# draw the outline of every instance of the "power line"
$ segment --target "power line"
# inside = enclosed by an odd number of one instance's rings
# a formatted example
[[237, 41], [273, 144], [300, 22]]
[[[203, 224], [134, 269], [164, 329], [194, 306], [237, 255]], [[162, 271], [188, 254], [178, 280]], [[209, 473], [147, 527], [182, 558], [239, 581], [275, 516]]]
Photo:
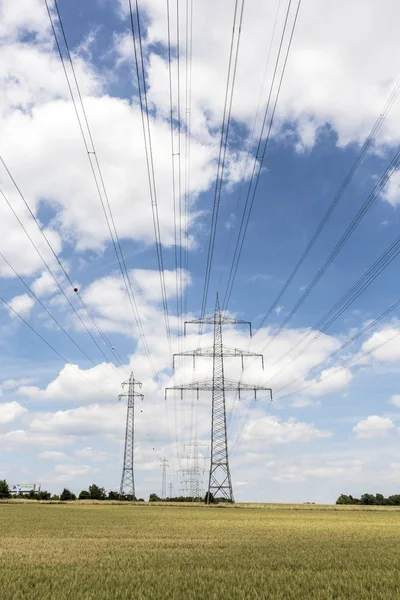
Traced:
[[301, 340], [294, 345], [291, 349], [273, 363], [277, 364], [280, 362], [312, 335], [313, 331], [317, 331], [309, 342], [295, 354], [287, 364], [286, 364], [274, 375], [275, 377], [284, 371], [296, 360], [336, 321], [375, 280], [393, 261], [400, 254], [400, 236], [394, 240], [394, 241], [387, 249], [359, 279], [321, 319], [303, 336]]
[[[63, 360], [63, 362], [74, 366], [71, 362], [67, 359], [49, 342], [25, 319], [0, 295], [0, 299], [11, 312], [15, 314], [33, 333], [54, 352], [57, 356]], [[93, 385], [101, 392], [113, 398], [115, 398], [108, 393], [101, 389], [95, 384], [86, 377], [83, 371], [79, 370], [83, 377], [89, 381]]]
[[[238, 236], [223, 303], [223, 310], [226, 311], [229, 303], [236, 275], [251, 214], [268, 143], [270, 138], [271, 131], [274, 118], [289, 54], [301, 4], [301, 0], [298, 1], [287, 49], [278, 86], [264, 147], [261, 156], [259, 154], [261, 147], [263, 135], [268, 113], [273, 89], [285, 34], [292, 1], [290, 0], [288, 6], [276, 61], [275, 68], [270, 88], [270, 91], [265, 112], [252, 172]], [[255, 176], [255, 182], [252, 194], [251, 191], [254, 178]]]
[[50, 317], [57, 326], [89, 361], [93, 366], [97, 366], [96, 364], [90, 357], [81, 347], [70, 335], [49, 310], [26, 282], [7, 259], [0, 251], [0, 256], [3, 260], [29, 292], [31, 295], [40, 305]]
[[[144, 141], [151, 204], [159, 273], [160, 277], [162, 300], [167, 337], [171, 352], [172, 354], [171, 337], [167, 297], [164, 273], [164, 265], [158, 209], [157, 191], [156, 187], [152, 145], [148, 104], [147, 95], [147, 87], [145, 74], [139, 11], [138, 2], [139, 1], [135, 0], [135, 7], [140, 58], [140, 67], [138, 57], [136, 35], [132, 5], [132, 1], [129, 0], [129, 9], [131, 29], [134, 52], [140, 106]], [[142, 81], [141, 83], [140, 70], [142, 74]], [[142, 96], [142, 86], [143, 88], [143, 99]]]
[[400, 78], [396, 84], [371, 130], [363, 145], [351, 166], [327, 210], [302, 254], [276, 298], [271, 305], [257, 329], [260, 329], [276, 307], [305, 260], [319, 237], [348, 186], [365, 155], [371, 146], [385, 120], [387, 115], [397, 98], [400, 92]]
[[400, 335], [400, 331], [398, 331], [393, 335], [386, 340], [377, 345], [371, 349], [357, 356], [356, 358], [349, 361], [344, 365], [331, 372], [325, 376], [320, 377], [320, 379], [305, 386], [294, 392], [289, 393], [283, 396], [278, 397], [277, 400], [282, 400], [304, 391], [330, 378], [335, 375], [342, 370], [346, 369], [350, 366], [369, 356], [387, 344], [395, 339]]
[[173, 218], [174, 216], [174, 247], [175, 269], [176, 302], [177, 320], [177, 328], [178, 338], [180, 335], [179, 306], [179, 282], [178, 253], [178, 242], [177, 219], [177, 207], [176, 188], [175, 165], [174, 140], [173, 102], [172, 89], [172, 76], [171, 39], [170, 16], [170, 5], [169, 0], [166, 1], [167, 10], [167, 27], [168, 49], [168, 63], [169, 85], [170, 122], [171, 144], [172, 180]]
[[[22, 228], [55, 282], [60, 291], [63, 295], [72, 309], [87, 332], [107, 362], [110, 362], [108, 357], [107, 357], [98, 343], [65, 292], [45, 259], [25, 227], [21, 220], [16, 213], [8, 199], [0, 188], [0, 193]], [[38, 228], [48, 245], [52, 253], [56, 259], [64, 274], [72, 287], [73, 283], [54, 250], [35, 216], [17, 184], [11, 174], [2, 157], [0, 155], [0, 160], [3, 164], [23, 201], [28, 209]]]
[[[238, 0], [236, 0], [235, 4], [228, 67], [228, 71], [225, 92], [224, 108], [223, 115], [217, 167], [217, 172], [214, 193], [213, 211], [211, 224], [207, 259], [201, 311], [201, 319], [205, 314], [214, 250], [217, 225], [225, 164], [231, 117], [232, 104], [235, 84], [238, 59], [241, 35], [241, 30], [245, 0], [242, 0], [239, 19], [238, 26], [236, 24], [238, 9]], [[234, 54], [234, 46], [236, 29], [239, 29], [236, 38], [235, 57]]]
[[[254, 141], [254, 136], [260, 110], [260, 107], [265, 85], [267, 73], [270, 61], [270, 57], [273, 43], [275, 36], [276, 27], [281, 4], [281, 0], [279, 0], [275, 17], [271, 38], [268, 50], [267, 60], [266, 61], [262, 80], [262, 84], [252, 130], [250, 137], [248, 140], [247, 147], [246, 158], [242, 173], [240, 184], [234, 215], [238, 214], [248, 166]], [[224, 265], [227, 263], [234, 231], [234, 226], [231, 226], [229, 238], [225, 254]], [[223, 274], [222, 269], [219, 281], [219, 287], [221, 285]]]
[[[69, 62], [77, 91], [80, 104], [90, 142], [90, 146], [88, 145], [70, 81], [52, 17], [47, 0], [44, 0], [46, 5], [47, 11], [58, 52], [65, 76], [80, 130], [99, 197], [123, 280], [132, 311], [146, 355], [155, 379], [158, 379], [153, 364], [137, 306], [118, 233], [116, 227], [108, 195], [90, 128], [85, 107], [76, 74], [69, 46], [58, 5], [56, 0], [54, 2]], [[91, 318], [99, 332], [110, 346], [110, 343], [104, 334], [99, 328], [95, 321]], [[93, 156], [97, 170], [97, 174], [92, 161]], [[101, 190], [103, 190], [105, 201], [104, 202]], [[106, 204], [108, 209], [110, 217], [109, 218], [106, 208]], [[88, 311], [87, 306], [83, 304], [84, 308]]]
[[278, 336], [285, 326], [294, 315], [307, 298], [346, 243], [363, 218], [367, 213], [380, 193], [387, 183], [391, 176], [396, 170], [400, 164], [400, 149], [399, 149], [375, 186], [335, 246], [326, 260], [293, 308], [278, 328], [274, 332], [264, 349], [268, 348], [276, 337]]
[[307, 373], [291, 381], [283, 386], [276, 391], [279, 392], [289, 387], [298, 381], [306, 377], [315, 370], [320, 368], [332, 360], [336, 356], [360, 337], [375, 326], [379, 322], [400, 306], [400, 300], [398, 300], [382, 313], [371, 322], [364, 327], [352, 336], [337, 349], [331, 353], [325, 358], [315, 365], [308, 370]]

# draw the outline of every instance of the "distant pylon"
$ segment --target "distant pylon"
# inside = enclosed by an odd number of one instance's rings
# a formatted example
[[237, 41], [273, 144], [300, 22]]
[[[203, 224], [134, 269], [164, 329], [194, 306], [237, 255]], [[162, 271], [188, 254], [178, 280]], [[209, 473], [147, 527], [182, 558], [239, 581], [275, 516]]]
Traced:
[[164, 458], [160, 460], [160, 467], [161, 465], [163, 470], [162, 473], [162, 482], [161, 499], [166, 499], [166, 470], [169, 465], [168, 462], [165, 457]]
[[168, 485], [169, 485], [169, 493], [168, 497], [171, 498], [173, 498], [173, 492], [174, 494], [173, 490], [174, 486], [171, 480]]
[[208, 502], [211, 496], [215, 498], [219, 493], [227, 500], [234, 502], [234, 497], [229, 466], [226, 415], [225, 392], [230, 391], [237, 391], [240, 399], [241, 391], [252, 391], [256, 399], [258, 390], [268, 391], [272, 400], [272, 391], [269, 387], [245, 384], [240, 381], [234, 381], [226, 378], [224, 372], [224, 357], [241, 357], [243, 370], [243, 356], [260, 356], [264, 368], [263, 355], [250, 352], [246, 352], [236, 348], [224, 346], [222, 338], [222, 325], [244, 324], [249, 325], [251, 337], [252, 333], [251, 323], [234, 319], [221, 314], [218, 295], [216, 301], [215, 313], [203, 319], [185, 322], [184, 331], [186, 335], [186, 323], [214, 325], [214, 337], [212, 346], [176, 354], [173, 356], [193, 356], [194, 365], [196, 357], [208, 357], [213, 359], [213, 376], [212, 380], [199, 381], [165, 389], [166, 397], [168, 390], [180, 390], [182, 399], [184, 390], [196, 391], [199, 398], [199, 391], [210, 391], [212, 396], [211, 445], [211, 457], [208, 490]]
[[193, 453], [187, 458], [191, 460], [191, 465], [189, 469], [188, 468], [190, 474], [189, 481], [190, 486], [189, 495], [195, 500], [199, 500], [202, 494], [203, 490], [202, 482], [203, 483], [201, 474], [204, 473], [204, 468], [200, 467], [199, 460], [199, 447], [202, 446], [208, 447], [208, 445], [204, 443], [198, 442], [196, 435], [196, 440], [184, 445], [186, 449], [186, 447], [193, 447]]
[[134, 379], [133, 373], [132, 372], [129, 381], [122, 383], [123, 388], [128, 384], [128, 393], [126, 393], [119, 395], [119, 401], [124, 397], [128, 397], [127, 406], [126, 428], [125, 437], [125, 442], [123, 466], [120, 489], [120, 499], [127, 496], [135, 498], [134, 469], [134, 414], [135, 398], [138, 397], [143, 400], [143, 394], [135, 392], [135, 386], [141, 387], [142, 383]]

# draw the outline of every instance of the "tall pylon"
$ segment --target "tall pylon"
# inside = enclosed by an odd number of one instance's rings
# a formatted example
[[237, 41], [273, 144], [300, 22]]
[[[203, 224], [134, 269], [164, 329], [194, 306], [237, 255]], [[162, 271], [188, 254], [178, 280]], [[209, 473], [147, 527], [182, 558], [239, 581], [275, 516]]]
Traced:
[[164, 458], [160, 460], [160, 466], [162, 466], [162, 482], [161, 499], [165, 500], [167, 496], [166, 493], [166, 483], [167, 479], [166, 474], [166, 470], [169, 465], [167, 460], [164, 456]]
[[144, 398], [143, 394], [136, 392], [135, 387], [141, 387], [142, 383], [134, 379], [133, 372], [132, 372], [128, 381], [121, 384], [123, 388], [128, 385], [128, 393], [119, 394], [119, 401], [124, 397], [128, 397], [127, 406], [126, 428], [125, 437], [124, 457], [120, 489], [120, 499], [129, 498], [135, 499], [134, 466], [134, 418], [135, 398]]
[[214, 325], [213, 346], [175, 354], [174, 356], [193, 356], [194, 366], [196, 357], [208, 357], [213, 359], [213, 376], [212, 380], [199, 381], [165, 389], [166, 398], [168, 390], [180, 390], [182, 400], [184, 390], [196, 391], [199, 398], [199, 391], [210, 391], [212, 396], [211, 445], [211, 457], [208, 490], [208, 503], [211, 497], [217, 498], [219, 494], [228, 501], [234, 502], [234, 498], [229, 463], [226, 418], [226, 408], [225, 395], [227, 391], [237, 391], [240, 399], [242, 391], [252, 391], [256, 400], [258, 390], [268, 391], [272, 400], [272, 390], [268, 387], [244, 384], [240, 381], [234, 381], [226, 378], [224, 372], [224, 357], [241, 357], [243, 370], [243, 356], [257, 356], [261, 358], [264, 367], [263, 355], [229, 347], [223, 345], [223, 338], [222, 329], [223, 325], [248, 325], [252, 337], [252, 331], [250, 322], [233, 319], [221, 313], [218, 294], [216, 300], [215, 313], [203, 319], [187, 321], [184, 325], [184, 334], [188, 323], [201, 325], [205, 324]]

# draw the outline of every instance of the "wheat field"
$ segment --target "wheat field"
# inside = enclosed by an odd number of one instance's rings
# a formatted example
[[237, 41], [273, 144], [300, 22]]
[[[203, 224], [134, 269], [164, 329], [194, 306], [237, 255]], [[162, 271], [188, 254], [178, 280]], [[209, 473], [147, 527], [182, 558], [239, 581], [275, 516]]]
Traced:
[[400, 599], [400, 510], [331, 510], [327, 507], [265, 505], [241, 507], [167, 506], [69, 503], [51, 504], [30, 502], [0, 504], [0, 575], [2, 600], [86, 599], [111, 600], [221, 600], [258, 599], [379, 600]]

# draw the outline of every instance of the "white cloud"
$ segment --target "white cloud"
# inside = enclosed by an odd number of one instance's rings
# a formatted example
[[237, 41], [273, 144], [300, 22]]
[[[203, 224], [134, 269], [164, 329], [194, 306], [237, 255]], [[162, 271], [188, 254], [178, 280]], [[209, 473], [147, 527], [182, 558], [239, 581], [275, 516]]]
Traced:
[[76, 439], [72, 436], [64, 436], [50, 432], [45, 434], [22, 430], [12, 430], [0, 435], [0, 444], [2, 449], [9, 451], [21, 450], [30, 447], [62, 447], [72, 444]]
[[48, 450], [50, 451], [44, 451], [38, 454], [39, 459], [55, 461], [63, 460], [68, 458], [66, 454], [62, 452], [54, 451]]
[[27, 412], [27, 409], [19, 404], [18, 402], [15, 401], [11, 402], [0, 402], [0, 423], [10, 423], [17, 419], [21, 416]]
[[299, 443], [305, 443], [320, 438], [326, 438], [332, 435], [329, 431], [322, 431], [315, 427], [313, 423], [299, 422], [294, 417], [285, 422], [280, 421], [277, 417], [269, 416], [265, 416], [249, 424], [244, 428], [243, 437], [244, 441], [262, 442], [264, 446], [276, 444]]
[[22, 378], [17, 380], [13, 379], [8, 379], [1, 383], [1, 388], [4, 390], [14, 390], [19, 387], [35, 381], [35, 378], [31, 377], [27, 377], [29, 378]]
[[275, 312], [278, 316], [281, 313], [284, 307], [282, 306], [278, 306], [275, 308]]
[[120, 391], [120, 384], [126, 377], [122, 369], [120, 371], [120, 382], [119, 382], [112, 364], [108, 364], [102, 363], [90, 369], [85, 370], [80, 368], [78, 365], [66, 364], [55, 379], [44, 389], [34, 386], [29, 386], [23, 385], [18, 389], [18, 393], [32, 399], [55, 401], [88, 402], [93, 402], [94, 400], [109, 401], [113, 396], [115, 399]]
[[56, 478], [57, 481], [72, 481], [78, 477], [92, 473], [97, 473], [99, 469], [95, 469], [89, 465], [67, 464], [59, 464], [54, 467], [54, 471], [59, 474]]
[[[393, 87], [398, 75], [394, 66], [387, 58], [388, 49], [397, 47], [396, 16], [400, 16], [400, 8], [394, 0], [390, 0], [384, 13], [377, 4], [354, 0], [350, 12], [344, 1], [322, 3], [312, 0], [301, 6], [300, 13], [278, 106], [276, 134], [285, 121], [291, 121], [300, 139], [299, 150], [313, 146], [320, 131], [328, 122], [338, 134], [338, 143], [342, 145], [363, 139], [379, 114]], [[207, 1], [197, 5], [194, 25], [192, 103], [191, 116], [194, 131], [218, 125], [222, 119], [225, 81], [221, 74], [227, 72], [228, 51], [232, 29], [233, 9], [227, 13], [225, 0], [217, 0], [212, 4], [213, 18], [209, 18], [210, 5]], [[235, 119], [250, 125], [255, 115], [262, 87], [262, 79], [278, 3], [261, 4], [254, 0], [246, 3], [241, 31], [241, 41], [232, 114]], [[150, 98], [165, 115], [168, 111], [168, 67], [166, 59], [152, 53], [149, 59], [149, 76]], [[167, 48], [166, 10], [156, 0], [147, 0], [145, 9], [149, 23], [147, 43], [160, 43]], [[261, 106], [265, 103], [276, 57], [286, 9], [281, 5], [265, 86], [263, 90]], [[394, 143], [398, 135], [390, 124], [385, 123], [382, 138], [389, 143]], [[184, 74], [185, 39], [181, 36], [181, 63]], [[132, 62], [132, 49], [125, 45], [125, 58]], [[175, 47], [172, 48], [173, 76], [176, 77]], [[171, 22], [176, 22], [175, 6], [171, 5]], [[182, 8], [180, 15], [182, 28], [184, 32], [185, 12]], [[399, 111], [396, 105], [392, 110], [398, 121]], [[172, 31], [172, 45], [176, 44], [176, 33]], [[346, 22], [344, 26], [342, 16], [346, 10]], [[295, 8], [293, 4], [293, 11], [289, 21], [291, 25]], [[372, 34], [376, 43], [370, 44]], [[356, 29], [357, 43], [353, 43]], [[178, 100], [174, 91], [174, 104]]]
[[362, 345], [360, 350], [360, 354], [374, 350], [370, 356], [361, 359], [360, 363], [382, 362], [390, 365], [394, 365], [400, 361], [400, 329], [396, 321], [391, 324], [386, 325], [379, 330], [374, 332]]
[[[21, 316], [25, 318], [29, 316], [34, 305], [35, 301], [27, 293], [22, 295], [16, 296], [8, 302], [11, 308], [17, 312]], [[14, 312], [9, 310], [10, 317], [17, 318]]]
[[53, 293], [58, 289], [56, 284], [54, 280], [48, 271], [43, 271], [40, 276], [30, 286], [33, 291], [36, 295], [40, 297], [40, 296], [49, 295]]
[[95, 462], [101, 462], [106, 460], [108, 456], [106, 452], [100, 450], [94, 449], [91, 447], [85, 447], [75, 452], [75, 456]]
[[389, 403], [394, 405], [398, 407], [400, 407], [400, 394], [395, 394], [391, 396], [389, 400]]
[[396, 171], [390, 178], [381, 195], [382, 195], [383, 199], [390, 203], [394, 207], [400, 203], [400, 171]]
[[53, 433], [58, 432], [65, 435], [74, 435], [81, 436], [94, 435], [108, 433], [121, 433], [124, 428], [126, 416], [126, 408], [116, 400], [115, 404], [99, 405], [95, 404], [70, 410], [42, 413], [33, 419], [30, 426], [32, 432], [49, 433]]
[[385, 436], [390, 431], [395, 428], [395, 424], [393, 422], [390, 418], [381, 417], [376, 415], [371, 415], [364, 419], [358, 422], [354, 428], [353, 426], [353, 432], [355, 433], [357, 438], [372, 438]]
[[306, 407], [319, 405], [321, 403], [312, 400], [308, 398], [296, 398], [298, 399], [293, 400], [291, 404], [292, 407], [299, 408], [304, 408]]

